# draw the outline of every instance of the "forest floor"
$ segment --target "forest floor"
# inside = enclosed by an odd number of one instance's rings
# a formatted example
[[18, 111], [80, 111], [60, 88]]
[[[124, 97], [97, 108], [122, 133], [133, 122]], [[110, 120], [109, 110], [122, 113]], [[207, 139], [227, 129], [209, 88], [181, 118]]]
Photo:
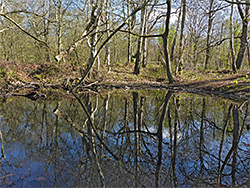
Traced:
[[[216, 96], [231, 99], [229, 100], [243, 101], [250, 100], [250, 71], [242, 70], [235, 74], [228, 70], [199, 72], [187, 71], [180, 76], [175, 76], [176, 81], [172, 84], [169, 84], [164, 69], [161, 65], [156, 65], [141, 69], [139, 76], [133, 74], [133, 64], [124, 65], [118, 64], [114, 66], [113, 71], [107, 72], [104, 67], [96, 76], [92, 76], [91, 80], [88, 77], [78, 89], [78, 91], [104, 89], [153, 89], [168, 89], [185, 92], [189, 92], [199, 94]], [[35, 64], [10, 62], [6, 62], [0, 61], [0, 96], [15, 95], [26, 95], [31, 92], [44, 92], [49, 89], [57, 89], [67, 91], [78, 82], [81, 77], [81, 70], [80, 66], [74, 67], [70, 64], [63, 64], [39, 63]]]

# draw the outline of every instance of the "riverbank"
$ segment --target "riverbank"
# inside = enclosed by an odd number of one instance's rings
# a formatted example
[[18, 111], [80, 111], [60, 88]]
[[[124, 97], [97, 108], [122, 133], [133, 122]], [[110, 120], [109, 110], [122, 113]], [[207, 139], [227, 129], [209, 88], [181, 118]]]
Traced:
[[[230, 70], [198, 72], [200, 71], [191, 72], [187, 71], [180, 76], [176, 76], [176, 81], [172, 84], [168, 84], [165, 71], [160, 65], [149, 66], [148, 68], [142, 68], [139, 76], [133, 74], [133, 64], [122, 65], [117, 64], [113, 70], [109, 72], [104, 68], [97, 74], [93, 70], [93, 75], [96, 75], [86, 79], [81, 86], [77, 88], [78, 92], [89, 90], [97, 91], [99, 89], [166, 89], [199, 94], [212, 95], [239, 101], [243, 101], [250, 100], [250, 72], [243, 70], [234, 75]], [[69, 91], [80, 79], [83, 71], [81, 66], [75, 66], [68, 64], [59, 64], [45, 63], [31, 64], [11, 62], [0, 62], [0, 90], [1, 96], [12, 95], [26, 95], [33, 92], [42, 93], [50, 89], [54, 89], [64, 91]]]

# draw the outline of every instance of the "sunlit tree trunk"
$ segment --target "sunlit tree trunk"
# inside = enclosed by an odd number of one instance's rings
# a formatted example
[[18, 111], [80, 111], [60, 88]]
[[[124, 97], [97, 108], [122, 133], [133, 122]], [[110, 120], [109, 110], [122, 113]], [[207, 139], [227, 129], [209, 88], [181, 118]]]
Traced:
[[[142, 61], [141, 59], [142, 63], [142, 67], [144, 67], [145, 68], [147, 64], [147, 40], [148, 42], [147, 38], [143, 37], [142, 42], [142, 59], [141, 57]], [[147, 12], [148, 8], [146, 7], [145, 6], [144, 17], [143, 17], [145, 24], [144, 22], [143, 33], [144, 35], [147, 34], [147, 16], [148, 10]]]
[[169, 58], [168, 47], [168, 40], [169, 30], [170, 20], [171, 12], [172, 0], [168, 0], [166, 1], [167, 7], [167, 14], [165, 22], [165, 31], [162, 36], [163, 41], [163, 45], [165, 60], [166, 68], [167, 72], [167, 76], [170, 84], [174, 82], [174, 80], [172, 74], [171, 66], [171, 62]]
[[[47, 20], [45, 19], [43, 20], [44, 24], [43, 22], [44, 26], [43, 24], [44, 29], [43, 33], [44, 37], [44, 40], [47, 44], [49, 41], [50, 27], [50, 23], [49, 19]], [[50, 53], [50, 52], [49, 48], [45, 47], [46, 55], [45, 53], [45, 58], [47, 62], [51, 62]], [[50, 17], [51, 11], [51, 0], [49, 0], [48, 3], [48, 13], [47, 11], [48, 17]], [[43, 5], [42, 3], [43, 9], [43, 13], [45, 14], [47, 10], [45, 9], [47, 8], [46, 5], [46, 0], [43, 0]]]
[[[236, 68], [239, 69], [241, 68], [245, 52], [245, 51], [247, 44], [248, 21], [249, 15], [249, 5], [246, 5], [245, 12], [245, 14], [244, 14], [240, 4], [238, 4], [238, 11], [242, 20], [242, 33], [240, 39], [240, 48], [237, 56], [236, 63]], [[248, 0], [245, 1], [248, 3], [250, 2], [249, 0]]]
[[250, 65], [250, 52], [249, 41], [247, 44], [247, 48], [248, 62], [249, 67]]
[[208, 28], [207, 32], [206, 45], [206, 50], [205, 65], [205, 71], [208, 67], [208, 63], [210, 56], [210, 45], [211, 31], [214, 17], [214, 13], [212, 12], [213, 8], [213, 6], [214, 0], [209, 0], [210, 2], [209, 10], [208, 15], [209, 16], [208, 21]]
[[[175, 33], [172, 45], [171, 50], [170, 60], [173, 61], [174, 59], [174, 55], [176, 43], [178, 35], [180, 22], [181, 14], [181, 7], [178, 14], [178, 16], [176, 26]], [[182, 5], [181, 6], [182, 8]]]
[[193, 57], [194, 68], [195, 66], [196, 68], [198, 61], [198, 39], [199, 38], [195, 37], [194, 42]]
[[[110, 35], [110, 13], [109, 11], [111, 10], [109, 10], [111, 6], [110, 7], [110, 3], [109, 0], [105, 0], [106, 14], [106, 25], [107, 35], [107, 39]], [[112, 71], [111, 70], [111, 65], [110, 60], [111, 62], [110, 57], [111, 59], [110, 52], [110, 41], [109, 41], [106, 46], [106, 59], [108, 68], [108, 72]]]
[[56, 7], [57, 13], [56, 12], [57, 30], [57, 53], [59, 54], [62, 50], [62, 34], [63, 16], [62, 5], [62, 1], [60, 0], [55, 1], [55, 0], [54, 1], [54, 3]]
[[[218, 61], [214, 61], [214, 68], [215, 66], [216, 70], [219, 70], [219, 67], [223, 67], [223, 59], [222, 61], [223, 57], [221, 55], [223, 51], [222, 48], [223, 48], [222, 46], [218, 46], [216, 49], [218, 52], [219, 50], [218, 57]], [[224, 33], [224, 23], [222, 23], [221, 26], [220, 36], [219, 37], [220, 41], [222, 40]]]
[[[137, 45], [137, 51], [135, 57], [135, 61], [134, 74], [138, 75], [140, 72], [141, 61], [142, 53], [142, 46], [143, 38], [141, 37], [139, 37]], [[141, 19], [140, 32], [139, 30], [140, 35], [143, 35], [144, 33], [145, 25], [146, 19], [145, 21], [146, 15], [145, 10], [146, 12], [146, 7], [145, 7], [141, 9]], [[144, 4], [145, 2], [145, 0], [144, 0]]]
[[[233, 18], [234, 4], [231, 4], [230, 20], [230, 47], [232, 62], [232, 68], [233, 72], [236, 72], [237, 68], [235, 62], [235, 54], [234, 45], [234, 41], [233, 26]], [[233, 0], [232, 1], [233, 3]]]
[[[128, 32], [127, 37], [128, 37], [127, 41], [128, 39], [127, 51], [128, 55], [127, 53], [127, 62], [128, 64], [131, 60], [131, 52], [132, 54], [131, 49], [131, 32], [130, 34], [131, 30], [131, 22], [129, 21], [127, 25], [128, 25]], [[127, 15], [131, 14], [130, 13], [130, 11], [129, 0], [125, 1], [127, 2]]]
[[179, 49], [178, 62], [176, 68], [176, 73], [179, 73], [180, 74], [182, 70], [183, 60], [182, 61], [183, 49], [183, 42], [184, 30], [186, 15], [186, 0], [182, 0], [182, 11], [181, 26], [180, 36], [179, 45]]
[[97, 48], [98, 37], [97, 32], [98, 34], [100, 27], [99, 29], [100, 21], [100, 16], [103, 11], [105, 5], [106, 5], [104, 1], [106, 0], [100, 0], [102, 1], [96, 0], [95, 2], [92, 0], [91, 3], [92, 7], [91, 8], [91, 15], [90, 19], [94, 21], [93, 28], [94, 28], [91, 35], [90, 39], [88, 40], [88, 44], [90, 48], [90, 55], [89, 60], [87, 66], [88, 67], [90, 67], [94, 62], [97, 58], [97, 72], [99, 72], [100, 67], [100, 63], [99, 56], [97, 56]]

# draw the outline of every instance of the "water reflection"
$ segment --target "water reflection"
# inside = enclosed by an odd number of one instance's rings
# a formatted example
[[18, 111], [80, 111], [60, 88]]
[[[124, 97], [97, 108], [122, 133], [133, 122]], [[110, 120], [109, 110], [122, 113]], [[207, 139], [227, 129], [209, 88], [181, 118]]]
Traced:
[[66, 97], [62, 100], [44, 100], [32, 101], [23, 97], [10, 98], [1, 101], [0, 112], [1, 167], [0, 176], [0, 186], [29, 187], [65, 187], [74, 186], [97, 187], [169, 187], [218, 186], [222, 185], [229, 186], [249, 186], [250, 162], [250, 135], [248, 129], [250, 117], [248, 109], [249, 103], [239, 104], [214, 98], [162, 91], [137, 91], [132, 92], [116, 91], [107, 91], [100, 94], [86, 93], [79, 95]]

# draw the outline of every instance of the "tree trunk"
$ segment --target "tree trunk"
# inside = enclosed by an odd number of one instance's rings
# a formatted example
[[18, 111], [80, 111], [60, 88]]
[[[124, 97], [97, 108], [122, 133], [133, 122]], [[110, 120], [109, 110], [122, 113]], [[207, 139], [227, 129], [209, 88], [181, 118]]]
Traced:
[[[45, 18], [44, 21], [44, 27], [43, 25], [44, 29], [43, 36], [44, 36], [44, 40], [47, 44], [49, 41], [49, 34], [50, 26], [50, 22], [48, 19], [47, 22]], [[50, 53], [50, 52], [49, 48], [45, 47], [46, 55], [45, 53], [45, 58], [47, 62], [51, 62]], [[49, 0], [48, 7], [49, 5], [48, 9], [49, 9], [47, 14], [48, 14], [49, 19], [50, 18], [51, 10], [51, 3]], [[47, 13], [46, 12], [46, 2], [47, 1], [43, 0], [43, 14]]]
[[[143, 38], [142, 41], [142, 67], [144, 67], [145, 68], [147, 64], [147, 38]], [[144, 35], [147, 34], [147, 24], [148, 26], [147, 22], [148, 18], [147, 20], [147, 15], [148, 11], [146, 10], [148, 10], [146, 6], [145, 9], [144, 16], [143, 18], [145, 22], [144, 25], [143, 29], [143, 33]]]
[[[107, 35], [107, 39], [110, 35], [110, 15], [109, 11], [108, 11], [111, 6], [109, 4], [109, 0], [106, 0], [105, 4], [106, 8], [106, 25]], [[110, 59], [110, 41], [109, 41], [106, 46], [106, 60], [108, 68], [108, 72], [112, 71], [111, 70]]]
[[[138, 75], [140, 72], [141, 57], [142, 51], [142, 44], [143, 38], [141, 37], [140, 36], [138, 42], [137, 47], [137, 51], [135, 56], [136, 60], [135, 61], [134, 74]], [[140, 35], [143, 35], [144, 34], [145, 22], [146, 22], [145, 17], [145, 12], [146, 8], [145, 6], [142, 10], [141, 8], [141, 22], [140, 31]]]
[[207, 37], [206, 42], [206, 50], [205, 65], [205, 71], [208, 67], [208, 63], [210, 56], [210, 38], [212, 26], [213, 20], [213, 14], [212, 12], [214, 0], [210, 0], [209, 12], [208, 25]]
[[195, 36], [194, 43], [193, 58], [194, 68], [196, 68], [198, 61], [198, 51], [197, 53], [198, 47], [198, 38], [196, 37]]
[[[127, 56], [127, 62], [128, 64], [131, 60], [131, 32], [130, 34], [131, 30], [131, 22], [129, 21], [127, 25], [128, 25], [128, 34], [127, 35], [128, 39], [126, 40], [128, 40], [127, 53], [128, 53]], [[130, 13], [129, 1], [127, 0], [127, 15], [131, 14]]]
[[183, 62], [182, 62], [183, 46], [183, 42], [184, 28], [185, 24], [186, 12], [186, 0], [182, 0], [182, 12], [181, 27], [180, 37], [179, 46], [179, 51], [178, 62], [176, 68], [176, 73], [181, 73], [182, 69]]
[[[240, 38], [240, 48], [237, 56], [236, 63], [236, 68], [239, 69], [240, 69], [242, 64], [245, 52], [245, 51], [247, 44], [247, 33], [248, 25], [249, 9], [249, 5], [246, 5], [245, 14], [244, 16], [240, 3], [239, 5], [238, 3], [238, 10], [242, 20], [242, 34]], [[249, 3], [249, 0], [245, 1], [248, 3]]]
[[247, 42], [247, 47], [248, 61], [248, 65], [250, 65], [250, 51], [249, 42]]
[[[224, 48], [220, 45], [218, 46], [214, 49], [218, 51], [218, 54], [217, 61], [214, 61], [214, 67], [217, 69], [215, 70], [219, 70], [219, 68], [223, 68], [223, 59], [222, 61], [223, 57], [221, 55], [223, 51], [221, 50]], [[221, 30], [219, 36], [219, 40], [221, 41], [223, 37], [224, 33], [224, 23], [221, 23]]]
[[57, 53], [59, 54], [62, 50], [62, 23], [63, 19], [62, 6], [62, 1], [60, 0], [57, 3], [56, 7], [57, 9], [56, 19], [57, 21]]
[[165, 31], [162, 36], [163, 42], [164, 53], [166, 66], [167, 72], [167, 76], [170, 84], [174, 82], [173, 75], [172, 77], [171, 63], [169, 58], [168, 47], [168, 42], [169, 28], [170, 22], [171, 10], [172, 0], [168, 0], [166, 1], [167, 5], [167, 15], [165, 23]]
[[[102, 2], [96, 1], [96, 4], [92, 4], [92, 10], [90, 19], [92, 20], [93, 18], [94, 22], [93, 26], [94, 28], [91, 35], [90, 41], [88, 41], [88, 44], [90, 48], [90, 55], [89, 60], [87, 66], [87, 68], [91, 66], [91, 63], [92, 65], [97, 57], [98, 64], [97, 65], [97, 72], [99, 71], [100, 65], [99, 56], [98, 58], [97, 52], [96, 45], [98, 41], [98, 37], [97, 34], [99, 30], [99, 24], [100, 20], [99, 17], [102, 12], [103, 12], [104, 4], [104, 0], [100, 1]], [[100, 6], [99, 4], [100, 2]], [[100, 8], [97, 8], [98, 7]]]
[[[174, 55], [176, 43], [179, 29], [181, 14], [182, 10], [181, 12], [181, 7], [180, 10], [178, 14], [177, 22], [176, 27], [174, 39], [172, 44], [171, 51], [170, 60], [173, 61], [174, 59]], [[181, 6], [182, 8], [182, 3]]]
[[235, 54], [234, 45], [234, 41], [233, 26], [233, 16], [234, 6], [232, 3], [231, 7], [230, 20], [230, 48], [231, 52], [232, 64], [231, 63], [233, 72], [236, 72], [237, 68], [236, 69], [235, 58]]

